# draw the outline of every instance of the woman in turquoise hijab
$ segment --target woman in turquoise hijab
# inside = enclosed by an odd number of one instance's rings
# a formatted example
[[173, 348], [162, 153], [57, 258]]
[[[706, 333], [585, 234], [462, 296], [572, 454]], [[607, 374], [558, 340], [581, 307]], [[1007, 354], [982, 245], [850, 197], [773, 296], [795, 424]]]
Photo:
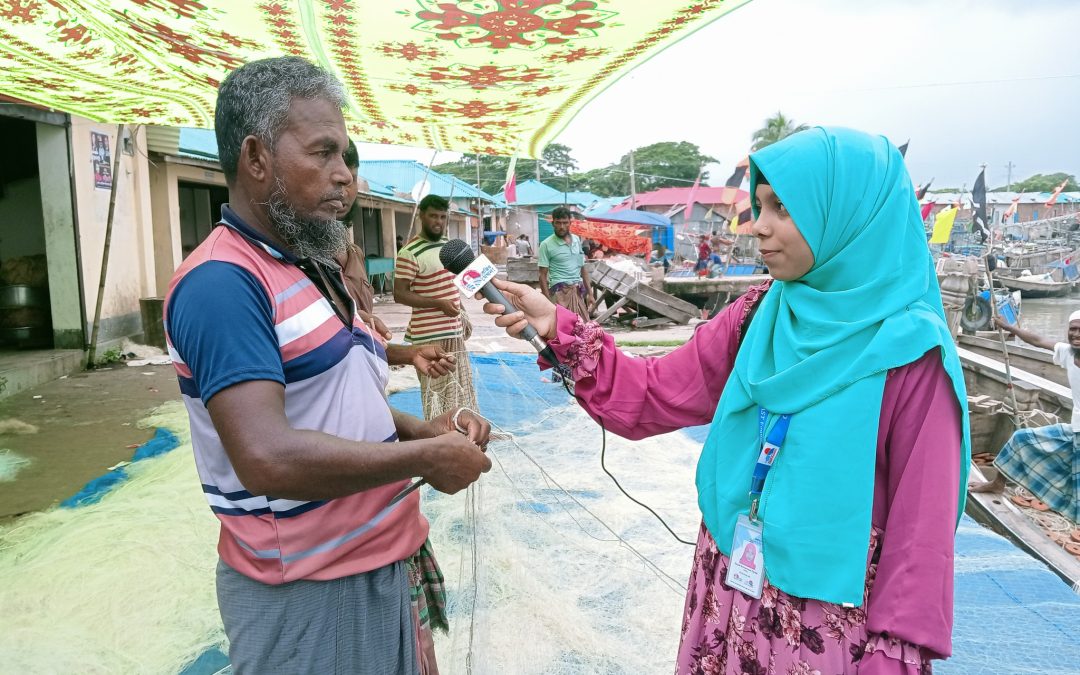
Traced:
[[[795, 135], [750, 156], [755, 239], [774, 280], [754, 288], [696, 331], [686, 346], [655, 359], [626, 359], [599, 327], [555, 308], [529, 287], [499, 282], [519, 311], [495, 320], [514, 335], [529, 321], [573, 369], [578, 401], [604, 428], [629, 438], [640, 438], [712, 421], [697, 469], [698, 500], [703, 520], [689, 585], [677, 662], [677, 673], [919, 673], [951, 652], [953, 534], [963, 503], [969, 445], [963, 379], [955, 347], [946, 326], [939, 291], [911, 181], [899, 152], [886, 138], [841, 128], [815, 128]], [[501, 307], [488, 304], [484, 311], [501, 313]]]

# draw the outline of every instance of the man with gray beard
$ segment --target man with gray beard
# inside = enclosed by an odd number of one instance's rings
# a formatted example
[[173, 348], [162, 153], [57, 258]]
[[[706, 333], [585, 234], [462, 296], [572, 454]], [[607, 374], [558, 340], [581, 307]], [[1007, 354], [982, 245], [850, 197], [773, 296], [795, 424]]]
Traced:
[[354, 177], [342, 157], [348, 143], [343, 116], [344, 94], [341, 85], [327, 72], [296, 56], [253, 61], [230, 73], [220, 87], [215, 116], [218, 149], [230, 192], [219, 225], [177, 270], [166, 297], [165, 318], [168, 343], [189, 417], [197, 468], [205, 497], [220, 522], [217, 597], [235, 673], [437, 673], [430, 627], [445, 627], [445, 594], [411, 478], [420, 477], [437, 490], [454, 494], [475, 481], [492, 466], [483, 452], [491, 426], [469, 410], [455, 409], [427, 422], [390, 408], [383, 394], [388, 375], [386, 352], [357, 314], [335, 259], [345, 250], [345, 229], [338, 219]]

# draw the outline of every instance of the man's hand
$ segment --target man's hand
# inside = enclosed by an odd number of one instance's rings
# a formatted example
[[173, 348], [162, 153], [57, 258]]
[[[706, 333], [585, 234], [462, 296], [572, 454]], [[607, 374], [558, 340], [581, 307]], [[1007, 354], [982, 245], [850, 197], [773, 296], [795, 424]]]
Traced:
[[449, 317], [457, 317], [460, 312], [459, 305], [456, 299], [447, 299], [439, 302], [438, 307], [443, 314]]
[[481, 474], [490, 470], [491, 462], [476, 443], [467, 436], [456, 431], [450, 431], [433, 439], [437, 447], [430, 453], [433, 465], [422, 477], [435, 489], [448, 494], [453, 494], [467, 487], [478, 479]]
[[384, 323], [384, 322], [375, 315], [370, 313], [358, 310], [358, 313], [363, 321], [370, 326], [387, 341], [392, 340], [392, 333]]
[[[409, 347], [410, 361], [417, 371], [431, 378], [438, 378], [447, 375], [455, 370], [455, 358], [440, 347], [435, 345], [417, 345]], [[440, 432], [445, 431], [440, 428]]]
[[[544, 339], [549, 340], [554, 339], [556, 326], [556, 306], [538, 290], [526, 285], [505, 281], [495, 278], [490, 282], [502, 292], [518, 311], [503, 316], [503, 305], [486, 302], [483, 308], [484, 313], [497, 316], [494, 322], [497, 326], [505, 328], [508, 334], [517, 338], [527, 325], [531, 324]], [[483, 299], [478, 293], [477, 299]]]
[[1002, 330], [1011, 334], [1015, 334], [1015, 326], [1006, 321], [1005, 319], [1000, 316], [995, 316], [993, 319], [994, 324], [999, 328], [1003, 329]]
[[429, 423], [437, 435], [449, 432], [461, 433], [454, 427], [453, 420], [454, 415], [460, 410], [457, 420], [458, 425], [464, 429], [468, 438], [474, 443], [482, 448], [487, 445], [490, 434], [491, 425], [487, 420], [467, 409], [462, 408], [449, 411], [432, 419]]

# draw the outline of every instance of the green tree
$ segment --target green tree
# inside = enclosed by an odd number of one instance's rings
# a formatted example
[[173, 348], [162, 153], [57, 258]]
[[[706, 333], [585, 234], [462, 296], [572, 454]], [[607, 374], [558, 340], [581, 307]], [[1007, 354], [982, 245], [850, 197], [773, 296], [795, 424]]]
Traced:
[[[1035, 174], [1022, 181], [1018, 182], [1012, 184], [1011, 189], [1015, 192], [1051, 192], [1061, 185], [1063, 181], [1069, 181], [1065, 187], [1065, 191], [1075, 191], [1080, 190], [1077, 183], [1075, 176], [1062, 172], [1050, 174]], [[1007, 186], [1003, 186], [998, 190], [1004, 190]]]
[[[480, 166], [480, 189], [493, 195], [501, 191], [505, 180], [511, 158], [503, 156], [465, 154], [458, 161], [439, 164], [432, 167], [434, 171], [453, 175], [473, 186], [477, 184], [477, 160]], [[571, 147], [558, 143], [552, 143], [545, 148], [539, 161], [542, 180], [554, 177], [566, 177], [577, 169], [577, 161], [573, 158]], [[515, 168], [518, 183], [536, 177], [538, 160], [529, 159], [519, 159]], [[563, 181], [554, 181], [553, 186]]]
[[[696, 144], [683, 142], [660, 142], [638, 148], [633, 151], [637, 193], [642, 193], [665, 187], [688, 187], [692, 185], [703, 166], [717, 160], [702, 153]], [[626, 153], [617, 163], [605, 167], [570, 176], [573, 189], [589, 191], [604, 197], [629, 195], [631, 191], [630, 176], [630, 153]], [[708, 179], [708, 172], [701, 172], [702, 182]]]
[[[572, 156], [572, 150], [568, 146], [558, 143], [551, 143], [544, 149], [540, 163], [542, 175], [568, 176], [578, 169], [578, 163]], [[519, 160], [519, 166], [523, 166], [523, 162], [531, 165], [533, 175], [535, 175], [535, 160]], [[521, 170], [518, 175], [525, 175]]]
[[752, 150], [756, 151], [775, 143], [795, 133], [810, 128], [805, 124], [796, 124], [793, 119], [785, 117], [782, 112], [777, 112], [774, 116], [767, 118], [763, 127], [754, 132], [752, 139]]

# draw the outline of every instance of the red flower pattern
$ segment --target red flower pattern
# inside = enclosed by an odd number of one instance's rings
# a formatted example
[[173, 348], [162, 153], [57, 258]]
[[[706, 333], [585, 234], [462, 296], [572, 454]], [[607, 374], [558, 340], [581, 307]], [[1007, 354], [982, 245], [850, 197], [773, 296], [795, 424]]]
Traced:
[[178, 16], [186, 18], [194, 18], [197, 12], [207, 10], [206, 6], [195, 0], [168, 0], [164, 3], [154, 0], [132, 0], [133, 3], [143, 7], [147, 7], [164, 12], [175, 11]]
[[457, 84], [478, 90], [515, 84], [528, 83], [543, 79], [549, 79], [553, 76], [539, 69], [526, 66], [515, 66], [501, 67], [492, 65], [472, 66], [456, 64], [449, 66], [440, 66], [432, 67], [428, 71], [415, 73], [419, 77], [425, 78], [435, 83]]
[[419, 0], [426, 9], [416, 14], [423, 21], [416, 28], [436, 35], [439, 39], [458, 42], [459, 46], [488, 47], [494, 49], [520, 48], [533, 49], [549, 44], [561, 44], [573, 39], [593, 36], [595, 29], [602, 28], [605, 19], [614, 13], [597, 9], [597, 2], [584, 0], [497, 0], [497, 10], [484, 12], [475, 8], [475, 4], [470, 2], [439, 2], [435, 0]]
[[376, 48], [387, 56], [394, 56], [409, 62], [421, 60], [435, 60], [445, 55], [441, 50], [433, 47], [425, 47], [412, 42], [401, 43], [387, 42], [383, 42]]
[[609, 50], [602, 48], [591, 49], [582, 47], [579, 48], [550, 53], [543, 58], [547, 61], [554, 63], [563, 63], [568, 64], [583, 60], [589, 60], [597, 58], [605, 54]]
[[59, 41], [65, 43], [70, 42], [82, 44], [86, 44], [90, 42], [92, 38], [90, 31], [84, 26], [76, 24], [71, 24], [66, 20], [60, 20], [55, 25], [60, 31], [60, 36]]
[[[433, 135], [412, 124], [443, 123], [438, 137], [481, 152], [501, 152], [523, 135], [541, 134], [515, 120], [562, 94], [550, 111], [548, 124], [556, 123], [570, 109], [589, 96], [603, 80], [633, 62], [671, 34], [686, 27], [722, 4], [722, 0], [691, 0], [691, 5], [671, 10], [667, 19], [609, 60], [598, 63], [585, 82], [570, 87], [551, 81], [559, 75], [557, 66], [601, 59], [613, 51], [595, 41], [567, 43], [594, 37], [611, 24], [613, 13], [602, 8], [606, 3], [590, 0], [489, 0], [483, 4], [464, 0], [418, 0], [415, 30], [428, 35], [423, 39], [379, 43], [373, 47], [357, 43], [354, 14], [359, 0], [315, 0], [321, 12], [320, 31], [359, 114], [361, 134], [375, 135], [374, 129], [383, 128], [381, 142], [435, 142]], [[200, 87], [178, 100], [158, 98], [151, 93], [158, 64], [121, 48], [102, 49], [98, 23], [59, 11], [59, 19], [48, 18], [53, 47], [26, 44], [3, 27], [42, 20], [50, 5], [63, 11], [64, 0], [0, 0], [0, 41], [17, 46], [26, 59], [55, 59], [57, 46], [67, 46], [73, 69], [91, 72], [95, 64], [113, 63], [112, 74], [150, 85], [141, 96], [119, 91], [92, 91], [84, 86], [64, 97], [73, 110], [99, 116], [107, 111], [124, 111], [134, 117], [189, 124], [202, 119], [224, 72], [239, 65], [258, 45], [243, 36], [243, 29], [225, 30], [226, 24], [208, 20], [218, 11], [206, 0], [131, 0], [132, 10], [108, 12], [142, 45], [173, 56], [171, 63], [181, 63], [179, 75]], [[414, 63], [439, 61], [407, 72], [406, 82], [383, 82], [380, 90], [414, 98], [416, 114], [403, 129], [380, 118], [379, 94], [363, 71], [368, 48], [389, 57]], [[304, 55], [309, 50], [294, 7], [284, 0], [258, 0], [264, 24], [281, 52]], [[546, 49], [538, 63], [506, 67], [485, 61], [448, 65], [447, 52], [438, 45], [451, 39], [460, 47]], [[57, 91], [62, 81], [32, 62], [0, 52], [23, 73], [22, 90], [45, 89]], [[482, 91], [506, 87], [517, 87], [517, 102], [508, 103], [481, 95], [434, 101], [438, 86]]]
[[7, 0], [0, 4], [0, 18], [6, 19], [13, 24], [25, 23], [27, 24], [32, 23], [40, 17], [43, 11], [41, 3], [37, 0]]
[[410, 83], [408, 84], [393, 84], [388, 86], [389, 90], [400, 92], [412, 96], [422, 95], [427, 96], [433, 95], [436, 91], [430, 88], [419, 86]]

